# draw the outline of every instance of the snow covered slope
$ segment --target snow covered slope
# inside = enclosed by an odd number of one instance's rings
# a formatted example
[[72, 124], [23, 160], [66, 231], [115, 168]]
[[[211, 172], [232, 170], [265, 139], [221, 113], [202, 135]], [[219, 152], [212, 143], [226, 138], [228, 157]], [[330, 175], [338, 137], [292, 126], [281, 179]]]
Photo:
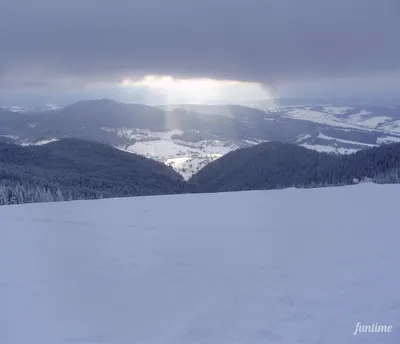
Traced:
[[[267, 109], [265, 113], [273, 114], [278, 110], [280, 114], [286, 117], [314, 122], [341, 128], [353, 129], [370, 131], [375, 130], [392, 133], [400, 133], [400, 131], [396, 130], [399, 121], [390, 116], [381, 115], [377, 115], [374, 111], [378, 113], [383, 110], [390, 111], [390, 108], [385, 109], [380, 108], [377, 110], [373, 107], [369, 109], [367, 108], [342, 107], [324, 106], [307, 106], [305, 107], [290, 107], [275, 109]], [[400, 115], [399, 111], [394, 114]]]
[[41, 112], [50, 111], [60, 109], [60, 106], [53, 104], [49, 104], [39, 107], [30, 107], [20, 106], [4, 107], [0, 107], [9, 110], [16, 113], [22, 113]]
[[[197, 343], [223, 344], [246, 343], [331, 343], [398, 343], [400, 332], [400, 274], [398, 264], [400, 260], [398, 201], [400, 185], [361, 184], [349, 187], [300, 190], [292, 189], [272, 191], [169, 196], [0, 207], [0, 343], [170, 343], [192, 344]], [[391, 333], [361, 333], [353, 335], [357, 323], [393, 326]]]
[[[194, 174], [209, 163], [234, 150], [241, 147], [231, 141], [225, 140], [210, 139], [206, 140], [200, 140], [196, 142], [191, 142], [175, 138], [184, 133], [182, 130], [174, 130], [163, 132], [158, 132], [142, 129], [118, 129], [102, 128], [102, 130], [111, 131], [116, 131], [119, 136], [137, 141], [132, 144], [124, 145], [117, 147], [122, 150], [141, 155], [164, 163], [172, 167], [186, 179], [188, 179]], [[241, 146], [251, 146], [260, 142], [249, 143], [241, 140]]]
[[299, 135], [295, 142], [307, 148], [322, 152], [330, 152], [340, 154], [350, 154], [364, 148], [376, 146], [382, 143], [397, 142], [400, 140], [399, 122], [400, 114], [400, 107], [371, 106], [359, 107], [317, 105], [319, 106], [299, 106], [279, 107], [265, 110], [269, 120], [275, 120], [281, 118], [288, 118], [300, 121], [305, 121], [319, 125], [318, 129], [319, 133], [313, 132], [306, 133]]

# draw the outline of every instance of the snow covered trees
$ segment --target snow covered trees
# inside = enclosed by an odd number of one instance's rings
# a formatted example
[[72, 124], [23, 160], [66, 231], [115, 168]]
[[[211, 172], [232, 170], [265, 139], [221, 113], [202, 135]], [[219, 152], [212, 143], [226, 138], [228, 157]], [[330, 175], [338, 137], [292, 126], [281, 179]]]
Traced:
[[354, 184], [369, 178], [374, 182], [381, 183], [400, 183], [400, 143], [384, 145], [369, 149], [362, 150], [354, 154], [346, 155], [331, 155], [310, 150], [293, 144], [278, 142], [268, 142], [253, 147], [235, 150], [209, 164], [194, 175], [189, 181], [199, 186], [202, 192], [213, 192], [274, 189], [286, 187], [307, 187], [334, 186]]
[[0, 145], [0, 204], [17, 204], [35, 202], [48, 202], [68, 200], [107, 198], [182, 193], [187, 191], [187, 186], [182, 177], [171, 168], [161, 163], [133, 154], [127, 153], [106, 145], [88, 141], [73, 139], [67, 139], [43, 146], [33, 146], [25, 147], [4, 143]]
[[187, 182], [169, 167], [146, 158], [123, 152], [108, 146], [85, 141], [73, 140], [62, 141], [43, 147], [22, 147], [10, 145], [0, 145], [0, 205], [85, 199], [205, 192], [276, 189], [295, 186], [303, 188], [314, 187], [347, 185], [362, 182], [367, 178], [376, 183], [400, 183], [400, 143], [363, 150], [352, 155], [340, 156], [319, 153], [293, 144], [274, 142], [270, 142], [249, 148], [234, 151], [211, 163], [196, 174]]
[[38, 186], [28, 185], [30, 184], [25, 185], [18, 183], [14, 183], [4, 181], [0, 183], [0, 205], [7, 205], [29, 203], [46, 202], [63, 201], [69, 199], [68, 194], [66, 198], [59, 188], [50, 189]]

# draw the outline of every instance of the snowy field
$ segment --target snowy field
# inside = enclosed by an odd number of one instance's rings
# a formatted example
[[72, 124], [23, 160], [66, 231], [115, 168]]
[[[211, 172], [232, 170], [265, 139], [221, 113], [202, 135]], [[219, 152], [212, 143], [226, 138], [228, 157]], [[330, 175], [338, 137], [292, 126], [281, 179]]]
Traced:
[[[182, 135], [183, 131], [179, 130], [175, 130], [163, 132], [157, 132], [141, 129], [121, 129], [101, 128], [105, 131], [116, 131], [119, 136], [137, 140], [133, 145], [116, 147], [122, 150], [144, 156], [164, 163], [173, 168], [187, 180], [194, 174], [209, 163], [240, 147], [230, 141], [210, 140], [203, 140], [195, 142], [188, 142], [173, 138], [176, 135]], [[249, 142], [245, 143], [250, 146], [260, 142]]]
[[[15, 344], [94, 343], [175, 344], [294, 343], [344, 344], [349, 343], [398, 344], [400, 339], [400, 221], [398, 204], [400, 185], [361, 184], [347, 187], [300, 190], [294, 189], [202, 195], [185, 195], [11, 206], [0, 206], [0, 343]], [[361, 333], [353, 335], [358, 322], [364, 325], [373, 324], [392, 326], [391, 333]]]
[[[284, 117], [287, 117], [301, 120], [305, 120], [317, 123], [326, 124], [334, 127], [366, 131], [377, 130], [386, 133], [399, 134], [400, 121], [396, 121], [392, 117], [376, 115], [367, 110], [362, 110], [358, 113], [347, 116], [344, 116], [347, 111], [355, 110], [350, 107], [323, 107], [321, 111], [313, 110], [313, 107], [303, 107], [297, 108], [290, 107], [285, 109]], [[266, 110], [266, 113], [271, 113], [271, 110]]]

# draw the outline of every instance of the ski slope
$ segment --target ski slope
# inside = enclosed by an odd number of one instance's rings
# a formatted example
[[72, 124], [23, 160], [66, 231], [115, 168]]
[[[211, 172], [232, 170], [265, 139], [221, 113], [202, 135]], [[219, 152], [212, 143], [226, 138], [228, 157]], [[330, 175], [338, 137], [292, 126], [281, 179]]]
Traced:
[[[342, 344], [349, 343], [400, 343], [400, 252], [399, 248], [400, 220], [398, 209], [399, 185], [360, 184], [356, 186], [299, 190], [294, 188], [282, 190], [194, 195], [184, 195], [10, 206], [0, 206], [0, 343], [14, 344], [95, 343], [175, 344], [294, 343]], [[391, 325], [392, 333], [361, 333], [353, 335], [357, 323]]]

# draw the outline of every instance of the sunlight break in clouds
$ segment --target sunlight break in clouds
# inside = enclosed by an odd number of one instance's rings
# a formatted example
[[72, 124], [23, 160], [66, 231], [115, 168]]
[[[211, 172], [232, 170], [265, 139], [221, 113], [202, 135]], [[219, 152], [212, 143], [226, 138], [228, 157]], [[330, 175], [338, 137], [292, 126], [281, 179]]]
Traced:
[[206, 78], [188, 79], [180, 79], [169, 76], [146, 76], [141, 80], [137, 81], [129, 79], [122, 80], [121, 86], [126, 90], [130, 88], [142, 88], [151, 91], [157, 91], [162, 93], [165, 99], [165, 104], [210, 104], [239, 103], [272, 98], [267, 89], [258, 83], [245, 82], [230, 80], [219, 80]]

